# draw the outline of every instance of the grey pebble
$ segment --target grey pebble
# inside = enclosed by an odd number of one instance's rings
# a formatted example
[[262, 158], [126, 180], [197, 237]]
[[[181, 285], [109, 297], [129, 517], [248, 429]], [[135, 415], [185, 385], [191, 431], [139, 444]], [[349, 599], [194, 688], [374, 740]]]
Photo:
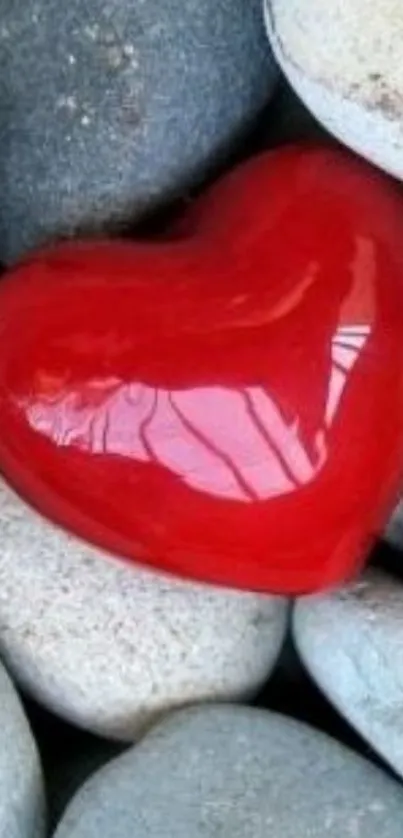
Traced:
[[120, 230], [146, 212], [202, 179], [236, 143], [269, 99], [277, 74], [265, 33], [260, 0], [146, 0], [70, 0], [68, 4], [53, 0], [35, 0], [29, 4], [0, 0], [0, 260], [11, 261], [33, 246], [59, 236]]
[[342, 838], [401, 838], [403, 827], [403, 789], [373, 765], [324, 735], [298, 722], [265, 711], [227, 706], [213, 706], [180, 712], [156, 728], [138, 745], [99, 771], [82, 788], [68, 808], [54, 838], [208, 838]]
[[294, 612], [293, 629], [298, 650], [311, 676], [340, 713], [390, 765], [403, 778], [403, 583], [379, 570], [368, 570], [362, 578], [346, 587], [321, 596], [308, 597], [300, 600]]
[[42, 838], [45, 834], [45, 808], [42, 775], [37, 748], [19, 699], [9, 677], [0, 663], [0, 838]]

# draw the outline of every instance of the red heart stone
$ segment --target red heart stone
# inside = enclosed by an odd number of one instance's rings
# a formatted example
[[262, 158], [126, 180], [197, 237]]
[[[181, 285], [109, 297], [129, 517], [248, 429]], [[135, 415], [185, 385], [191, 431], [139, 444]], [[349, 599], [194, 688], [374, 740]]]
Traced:
[[265, 154], [231, 173], [194, 206], [169, 240], [154, 242], [107, 242], [66, 244], [35, 255], [8, 273], [0, 285], [0, 465], [8, 481], [46, 516], [108, 551], [187, 577], [254, 590], [300, 593], [341, 581], [356, 568], [396, 499], [402, 468], [403, 436], [403, 201], [394, 184], [352, 157], [335, 150], [294, 148]]

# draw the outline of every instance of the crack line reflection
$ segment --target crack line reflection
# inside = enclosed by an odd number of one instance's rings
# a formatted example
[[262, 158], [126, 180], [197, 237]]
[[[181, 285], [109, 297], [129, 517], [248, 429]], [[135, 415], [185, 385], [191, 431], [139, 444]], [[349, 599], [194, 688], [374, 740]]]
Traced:
[[331, 362], [323, 420], [311, 437], [313, 444], [310, 450], [302, 435], [303, 415], [287, 420], [272, 394], [261, 386], [244, 386], [238, 389], [217, 385], [178, 390], [151, 387], [142, 383], [129, 383], [107, 380], [103, 394], [101, 381], [89, 382], [84, 394], [73, 393], [45, 394], [33, 404], [26, 401], [21, 405], [33, 430], [50, 438], [58, 447], [72, 447], [97, 455], [120, 455], [134, 462], [154, 464], [167, 469], [191, 488], [214, 495], [248, 503], [290, 493], [312, 481], [325, 464], [327, 455], [327, 436], [333, 423], [350, 375], [368, 339], [370, 326], [339, 327], [331, 342]]

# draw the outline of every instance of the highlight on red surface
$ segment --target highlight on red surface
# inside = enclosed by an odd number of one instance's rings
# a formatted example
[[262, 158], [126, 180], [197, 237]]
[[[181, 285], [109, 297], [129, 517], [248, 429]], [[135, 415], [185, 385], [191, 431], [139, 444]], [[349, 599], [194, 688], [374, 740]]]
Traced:
[[191, 207], [179, 234], [159, 242], [74, 242], [35, 254], [6, 274], [0, 285], [0, 467], [8, 481], [45, 516], [105, 550], [189, 579], [254, 590], [297, 594], [341, 582], [359, 566], [397, 498], [402, 469], [403, 435], [403, 200], [391, 182], [351, 156], [333, 149], [300, 147], [267, 153], [236, 169]]

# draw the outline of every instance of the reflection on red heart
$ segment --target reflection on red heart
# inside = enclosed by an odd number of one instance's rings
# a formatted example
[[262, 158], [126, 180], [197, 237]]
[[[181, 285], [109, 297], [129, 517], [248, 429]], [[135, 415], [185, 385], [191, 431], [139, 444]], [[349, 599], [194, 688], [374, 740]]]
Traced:
[[63, 526], [109, 551], [191, 578], [258, 590], [299, 593], [340, 581], [364, 558], [369, 542], [395, 502], [402, 466], [403, 434], [403, 201], [392, 183], [353, 158], [331, 149], [289, 149], [263, 155], [232, 173], [196, 204], [170, 241], [73, 243], [39, 253], [9, 272], [0, 287], [0, 465], [7, 479], [38, 509]]

